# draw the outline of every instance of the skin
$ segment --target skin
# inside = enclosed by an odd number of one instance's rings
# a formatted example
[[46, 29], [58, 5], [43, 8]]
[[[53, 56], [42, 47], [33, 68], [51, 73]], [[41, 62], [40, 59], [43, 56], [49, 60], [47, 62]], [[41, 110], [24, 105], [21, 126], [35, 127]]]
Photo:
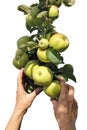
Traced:
[[10, 119], [5, 129], [6, 130], [20, 130], [20, 128], [22, 121], [23, 117], [27, 110], [31, 105], [36, 96], [43, 90], [40, 88], [38, 88], [35, 90], [30, 94], [26, 93], [26, 91], [24, 89], [23, 79], [24, 73], [24, 69], [21, 69], [21, 70], [18, 76], [17, 81], [17, 85], [16, 98], [16, 102], [14, 110]]
[[[51, 99], [53, 106], [54, 114], [59, 126], [60, 130], [76, 130], [75, 125], [75, 121], [76, 121], [78, 106], [77, 108], [77, 103], [74, 98], [74, 88], [71, 86], [67, 84], [63, 81], [61, 81], [61, 87], [62, 85], [60, 96], [58, 100], [55, 99]], [[22, 121], [22, 120], [24, 116], [27, 111], [27, 109], [31, 106], [33, 102], [36, 97], [42, 90], [41, 88], [38, 88], [35, 90], [30, 94], [26, 93], [26, 91], [24, 89], [23, 79], [24, 75], [24, 69], [21, 69], [21, 70], [18, 76], [17, 80], [17, 84], [16, 99], [16, 103], [12, 114], [5, 129], [6, 130], [20, 130], [21, 125]]]
[[54, 99], [51, 99], [53, 106], [54, 114], [59, 126], [60, 130], [76, 130], [75, 124], [77, 116], [78, 110], [78, 106], [76, 101], [74, 97], [74, 88], [71, 86], [65, 83], [64, 80], [61, 80], [61, 87], [62, 85], [60, 96], [58, 100]]

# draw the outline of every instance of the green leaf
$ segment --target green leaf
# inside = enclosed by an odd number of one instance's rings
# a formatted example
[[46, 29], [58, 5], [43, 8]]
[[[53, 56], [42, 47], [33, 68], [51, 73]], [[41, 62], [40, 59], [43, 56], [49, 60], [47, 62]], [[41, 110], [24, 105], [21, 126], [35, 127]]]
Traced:
[[26, 43], [27, 47], [28, 52], [29, 51], [39, 47], [40, 46], [36, 43], [32, 41], [30, 41]]
[[75, 0], [63, 0], [63, 3], [64, 5], [69, 7], [74, 5], [75, 4]]
[[58, 73], [58, 69], [57, 65], [56, 65], [52, 63], [45, 63], [45, 66], [49, 67], [53, 72], [54, 74]]
[[23, 5], [19, 5], [17, 9], [20, 11], [24, 12], [24, 14], [26, 14], [30, 12], [30, 10], [28, 6], [21, 4]]
[[58, 51], [54, 50], [53, 48], [49, 47], [46, 54], [47, 54], [47, 57], [50, 61], [51, 62], [55, 64], [59, 64], [63, 63], [63, 58]]
[[35, 19], [36, 16], [37, 18], [37, 14], [38, 15], [40, 11], [38, 7], [38, 5], [33, 7], [32, 8], [30, 11], [30, 13], [31, 17]]
[[75, 82], [76, 82], [76, 78], [73, 73], [74, 73], [74, 70], [72, 65], [70, 64], [66, 64], [61, 68], [60, 69], [61, 73], [63, 76], [72, 80]]

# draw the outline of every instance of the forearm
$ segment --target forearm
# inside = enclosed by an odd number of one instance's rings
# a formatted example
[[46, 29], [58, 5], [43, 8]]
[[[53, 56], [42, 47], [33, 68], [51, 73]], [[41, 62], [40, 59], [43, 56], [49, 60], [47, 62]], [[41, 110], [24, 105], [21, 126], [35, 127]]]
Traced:
[[5, 129], [6, 130], [20, 130], [21, 123], [24, 115], [24, 113], [21, 113], [15, 110], [14, 111]]

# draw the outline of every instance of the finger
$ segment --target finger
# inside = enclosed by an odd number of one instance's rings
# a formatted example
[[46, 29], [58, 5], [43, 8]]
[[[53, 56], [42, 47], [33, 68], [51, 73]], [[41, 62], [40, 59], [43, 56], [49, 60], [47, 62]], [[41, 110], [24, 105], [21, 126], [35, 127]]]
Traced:
[[68, 85], [69, 87], [68, 97], [69, 101], [73, 101], [74, 99], [74, 88], [72, 86]]
[[58, 99], [54, 98], [50, 98], [51, 102], [54, 104], [58, 102]]
[[23, 67], [20, 71], [20, 72], [17, 79], [17, 85], [20, 89], [24, 89], [23, 86], [23, 78], [24, 74], [24, 70]]
[[57, 105], [58, 102], [59, 101], [53, 98], [50, 99], [53, 105], [53, 109], [55, 109]]
[[23, 71], [24, 71], [23, 68], [22, 68], [19, 73], [17, 79], [17, 83], [20, 84], [22, 83]]
[[76, 120], [78, 113], [78, 105], [76, 100], [74, 99], [72, 107], [72, 114], [74, 119]]
[[74, 99], [73, 105], [72, 110], [73, 108], [73, 111], [77, 113], [78, 109], [78, 104], [76, 100]]
[[44, 88], [39, 87], [37, 88], [30, 94], [33, 100], [39, 93], [41, 93], [43, 89]]
[[64, 99], [67, 97], [68, 93], [68, 87], [64, 80], [61, 80], [60, 84], [61, 82], [61, 90], [59, 100]]

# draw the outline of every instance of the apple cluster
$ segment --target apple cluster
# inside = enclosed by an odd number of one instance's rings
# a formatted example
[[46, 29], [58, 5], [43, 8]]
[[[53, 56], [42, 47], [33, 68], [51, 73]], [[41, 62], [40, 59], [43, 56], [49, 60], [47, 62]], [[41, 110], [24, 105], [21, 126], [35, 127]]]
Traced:
[[[63, 3], [66, 6], [71, 6], [73, 5], [75, 1], [73, 0], [39, 0], [39, 3], [36, 3], [29, 6], [25, 5], [20, 5], [18, 6], [18, 10], [24, 12], [26, 29], [28, 30], [30, 34], [20, 37], [17, 41], [17, 48], [14, 59], [13, 60], [13, 65], [18, 69], [24, 68], [25, 78], [24, 77], [25, 86], [25, 90], [29, 93], [30, 93], [39, 86], [42, 87], [43, 87], [43, 91], [49, 96], [53, 98], [58, 98], [61, 89], [60, 80], [61, 75], [67, 82], [69, 78], [70, 79], [76, 82], [76, 79], [73, 73], [74, 70], [72, 65], [70, 64], [66, 64], [64, 63], [64, 59], [61, 55], [61, 53], [65, 51], [69, 46], [69, 41], [68, 37], [64, 34], [56, 31], [54, 26], [53, 25], [54, 20], [56, 20], [59, 16], [59, 6], [60, 8]], [[59, 69], [59, 64], [60, 64], [64, 65], [60, 68]], [[38, 32], [34, 33], [32, 33], [36, 30]]]

